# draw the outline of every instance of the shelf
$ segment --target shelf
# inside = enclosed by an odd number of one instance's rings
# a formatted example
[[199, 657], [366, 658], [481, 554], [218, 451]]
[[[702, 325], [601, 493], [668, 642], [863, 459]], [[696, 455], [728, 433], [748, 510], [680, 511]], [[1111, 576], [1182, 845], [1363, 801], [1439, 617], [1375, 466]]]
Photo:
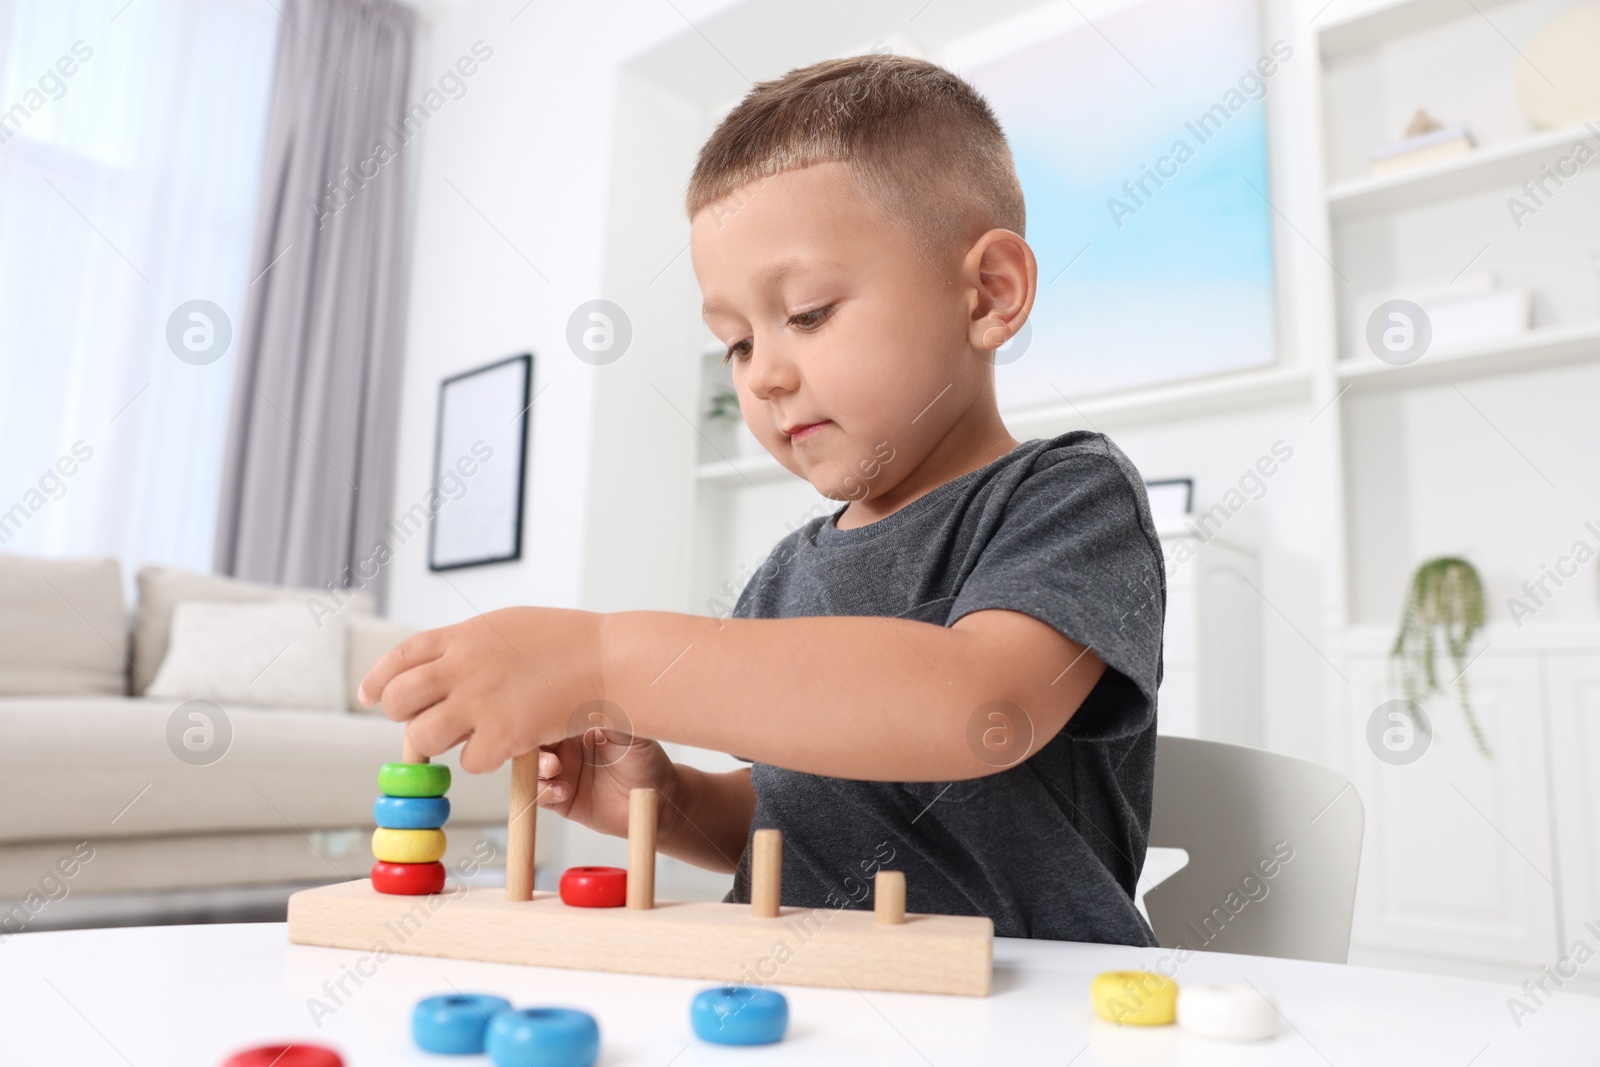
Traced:
[[1362, 13], [1326, 21], [1320, 27], [1319, 42], [1322, 59], [1328, 60], [1373, 47], [1400, 36], [1425, 30], [1459, 18], [1476, 16], [1483, 9], [1495, 6], [1506, 0], [1401, 0], [1370, 8]]
[[1327, 188], [1327, 198], [1332, 219], [1338, 220], [1436, 202], [1501, 187], [1514, 186], [1538, 175], [1540, 162], [1550, 162], [1580, 139], [1600, 145], [1600, 134], [1581, 124], [1539, 133], [1475, 150], [1468, 154], [1415, 168], [1409, 171], [1347, 181]]
[[697, 481], [704, 485], [721, 484], [735, 486], [745, 483], [752, 485], [777, 482], [786, 477], [794, 477], [770, 455], [764, 454], [758, 456], [736, 457], [730, 460], [701, 463], [696, 468], [695, 476]]
[[[1261, 370], [1184, 382], [1001, 413], [1009, 431], [1022, 438], [1050, 436], [1078, 428], [1106, 431], [1216, 415], [1237, 410], [1308, 401], [1311, 395], [1311, 375], [1303, 369], [1290, 367]], [[696, 469], [696, 480], [703, 485], [731, 486], [769, 484], [791, 476], [774, 458], [763, 455], [700, 464]]]
[[1548, 327], [1470, 347], [1426, 354], [1417, 363], [1396, 367], [1370, 358], [1342, 361], [1337, 369], [1337, 378], [1354, 392], [1398, 389], [1600, 360], [1600, 323], [1586, 323], [1570, 326]]
[[1310, 400], [1312, 378], [1307, 370], [1289, 367], [1250, 371], [1187, 381], [1002, 413], [1008, 427], [1015, 435], [1044, 436], [1079, 428], [1107, 431], [1214, 415], [1235, 410], [1262, 407]]

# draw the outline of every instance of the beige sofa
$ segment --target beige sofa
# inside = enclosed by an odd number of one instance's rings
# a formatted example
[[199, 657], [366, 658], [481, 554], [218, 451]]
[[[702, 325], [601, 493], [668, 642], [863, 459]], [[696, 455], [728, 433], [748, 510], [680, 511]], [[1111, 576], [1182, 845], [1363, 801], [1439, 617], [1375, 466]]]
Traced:
[[[196, 892], [224, 895], [255, 887], [272, 900], [279, 887], [364, 877], [372, 862], [369, 846], [378, 767], [399, 755], [402, 729], [378, 713], [341, 707], [291, 708], [221, 700], [202, 705], [221, 752], [188, 760], [178, 739], [190, 725], [184, 696], [142, 696], [165, 653], [166, 625], [176, 603], [186, 599], [248, 601], [316, 596], [164, 568], [143, 568], [138, 577], [140, 606], [131, 618], [124, 612], [120, 569], [115, 560], [45, 560], [0, 553], [0, 737], [7, 739], [7, 768], [0, 778], [0, 915], [0, 935], [58, 925], [68, 913], [83, 916], [88, 902], [144, 894], [146, 919], [158, 916], [162, 898], [194, 902]], [[509, 771], [483, 776], [462, 775], [452, 756], [448, 865], [474, 851], [502, 867]], [[372, 617], [365, 597], [350, 602], [333, 621], [350, 628], [348, 691], [374, 659], [408, 631]]]

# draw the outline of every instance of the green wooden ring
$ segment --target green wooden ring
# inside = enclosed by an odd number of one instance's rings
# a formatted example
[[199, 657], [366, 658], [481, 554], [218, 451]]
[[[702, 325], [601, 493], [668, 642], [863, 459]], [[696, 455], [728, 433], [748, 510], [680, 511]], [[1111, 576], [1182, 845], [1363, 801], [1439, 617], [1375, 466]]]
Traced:
[[379, 788], [384, 795], [396, 797], [432, 797], [443, 796], [448, 790], [452, 775], [448, 766], [435, 764], [392, 762], [383, 764], [379, 774]]

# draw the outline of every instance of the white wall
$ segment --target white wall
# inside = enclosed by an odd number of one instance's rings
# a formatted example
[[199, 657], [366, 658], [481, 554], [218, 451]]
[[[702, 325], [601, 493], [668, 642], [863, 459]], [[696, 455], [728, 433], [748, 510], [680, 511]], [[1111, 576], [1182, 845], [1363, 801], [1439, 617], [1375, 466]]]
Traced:
[[[439, 380], [515, 352], [534, 352], [536, 401], [531, 413], [521, 561], [436, 574], [427, 571], [425, 535], [406, 542], [389, 567], [391, 616], [430, 627], [510, 604], [582, 605], [595, 428], [594, 397], [620, 365], [596, 368], [577, 359], [566, 346], [566, 324], [573, 309], [587, 300], [612, 296], [605, 271], [619, 68], [630, 54], [686, 28], [673, 6], [644, 0], [619, 0], [601, 7], [509, 3], [478, 0], [439, 15], [418, 54], [419, 78], [433, 83], [480, 39], [495, 52], [467, 82], [468, 92], [436, 112], [407, 152], [417, 152], [415, 236], [395, 494], [397, 515], [422, 499], [430, 488]], [[679, 3], [688, 18], [702, 19], [715, 3]], [[613, 501], [620, 487], [602, 482], [597, 489]], [[677, 178], [657, 183], [681, 189]]]
[[[427, 570], [426, 533], [407, 541], [389, 565], [389, 615], [427, 628], [510, 605], [601, 608], [676, 607], [671, 576], [684, 574], [685, 524], [648, 521], [688, 504], [687, 485], [656, 478], [652, 466], [633, 461], [641, 449], [693, 449], [684, 426], [650, 384], [676, 396], [686, 387], [670, 371], [670, 353], [681, 348], [692, 273], [678, 252], [673, 223], [695, 143], [674, 121], [698, 126], [703, 117], [624, 68], [628, 57], [706, 17], [720, 3], [617, 0], [600, 8], [477, 1], [436, 12], [419, 47], [419, 92], [483, 41], [494, 53], [467, 82], [467, 93], [438, 109], [411, 146], [416, 214], [394, 509], [397, 516], [424, 498], [431, 485], [439, 381], [445, 377], [518, 352], [534, 353], [534, 387], [524, 493], [522, 555], [519, 561], [434, 574]], [[578, 305], [602, 297], [623, 306], [633, 321], [634, 343], [619, 361], [603, 367], [583, 362], [567, 347], [567, 322]], [[622, 844], [545, 816], [539, 834], [561, 856], [581, 856], [587, 863], [622, 862]], [[538, 873], [539, 888], [548, 888], [564, 864], [559, 859]], [[708, 46], [695, 63], [721, 63]], [[662, 889], [673, 887], [668, 864]]]
[[688, 252], [689, 226], [683, 210], [683, 192], [700, 143], [701, 109], [631, 70], [619, 73], [608, 231], [605, 246], [604, 291], [630, 318], [634, 337], [627, 352], [595, 377], [594, 419], [589, 450], [591, 495], [587, 515], [587, 554], [583, 575], [583, 605], [593, 610], [682, 609], [688, 581], [689, 525], [684, 521], [693, 487], [689, 476], [696, 454], [699, 393], [698, 363], [688, 356], [696, 350], [698, 293]]

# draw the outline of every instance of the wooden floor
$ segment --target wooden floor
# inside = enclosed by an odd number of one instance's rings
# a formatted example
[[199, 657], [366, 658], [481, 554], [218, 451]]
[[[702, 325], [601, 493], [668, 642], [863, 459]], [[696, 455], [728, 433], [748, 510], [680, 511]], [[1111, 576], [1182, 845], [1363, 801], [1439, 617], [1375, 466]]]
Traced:
[[902, 925], [877, 924], [872, 911], [782, 908], [775, 918], [755, 918], [749, 905], [660, 901], [649, 909], [570, 907], [554, 893], [536, 893], [532, 901], [508, 902], [503, 889], [459, 887], [428, 897], [383, 895], [361, 880], [300, 891], [288, 900], [288, 929], [290, 942], [372, 951], [380, 946], [391, 952], [528, 965], [697, 978], [730, 983], [796, 985], [985, 996], [990, 990], [993, 926], [989, 918], [907, 914]]

